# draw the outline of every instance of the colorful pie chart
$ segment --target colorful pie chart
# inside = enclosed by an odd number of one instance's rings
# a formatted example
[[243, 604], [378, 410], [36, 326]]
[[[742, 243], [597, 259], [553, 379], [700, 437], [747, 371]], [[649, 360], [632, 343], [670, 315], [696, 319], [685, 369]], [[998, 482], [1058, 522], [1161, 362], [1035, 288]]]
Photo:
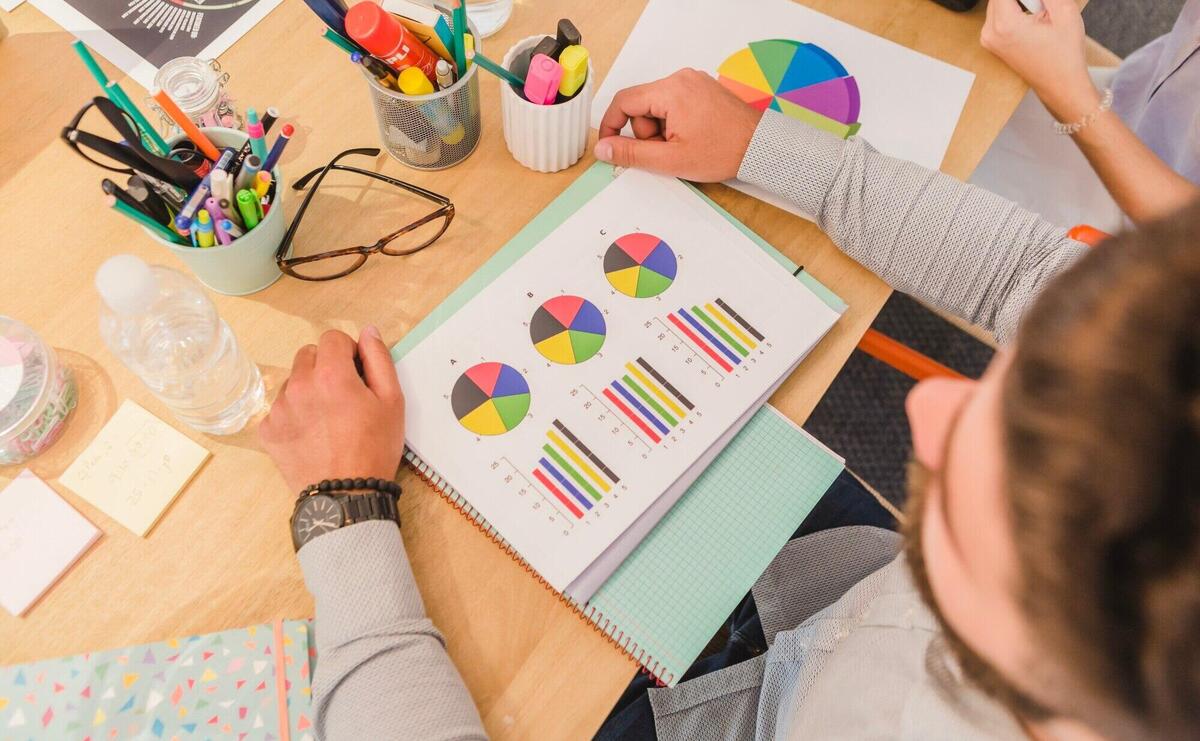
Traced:
[[676, 255], [667, 243], [654, 235], [639, 232], [625, 235], [612, 242], [605, 255], [603, 265], [609, 283], [620, 293], [636, 298], [647, 298], [659, 295], [670, 287], [676, 277], [678, 267]]
[[845, 139], [859, 131], [860, 94], [856, 80], [834, 56], [818, 45], [791, 40], [773, 39], [753, 42], [729, 57], [718, 68], [719, 81], [741, 99], [759, 110], [771, 109]]
[[568, 365], [582, 363], [595, 355], [602, 348], [606, 334], [606, 325], [601, 311], [592, 303], [578, 296], [562, 295], [548, 300], [537, 309], [530, 323], [531, 340], [539, 353], [552, 362]]
[[461, 425], [472, 433], [483, 436], [501, 435], [517, 427], [528, 413], [531, 397], [528, 384], [522, 375], [511, 366], [496, 362], [485, 362], [474, 366], [463, 373], [456, 382], [451, 393], [451, 407]]

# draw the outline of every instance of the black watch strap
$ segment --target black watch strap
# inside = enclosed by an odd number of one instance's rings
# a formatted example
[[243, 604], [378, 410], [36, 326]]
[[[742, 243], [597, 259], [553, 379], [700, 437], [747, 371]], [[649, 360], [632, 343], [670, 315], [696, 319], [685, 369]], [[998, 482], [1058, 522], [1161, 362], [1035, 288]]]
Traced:
[[371, 520], [390, 520], [399, 523], [400, 519], [398, 512], [396, 498], [392, 495], [379, 492], [334, 495], [341, 506], [346, 517], [343, 527], [360, 522]]

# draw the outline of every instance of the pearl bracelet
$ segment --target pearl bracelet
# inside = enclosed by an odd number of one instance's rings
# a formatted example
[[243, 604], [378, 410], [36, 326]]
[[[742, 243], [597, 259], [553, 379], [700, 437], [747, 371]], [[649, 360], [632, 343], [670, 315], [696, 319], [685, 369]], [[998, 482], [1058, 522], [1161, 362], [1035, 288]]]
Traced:
[[1056, 121], [1053, 122], [1054, 131], [1060, 135], [1073, 135], [1092, 123], [1101, 115], [1105, 112], [1111, 109], [1113, 101], [1113, 92], [1111, 88], [1107, 88], [1104, 93], [1103, 98], [1097, 109], [1089, 113], [1077, 122], [1066, 124]]

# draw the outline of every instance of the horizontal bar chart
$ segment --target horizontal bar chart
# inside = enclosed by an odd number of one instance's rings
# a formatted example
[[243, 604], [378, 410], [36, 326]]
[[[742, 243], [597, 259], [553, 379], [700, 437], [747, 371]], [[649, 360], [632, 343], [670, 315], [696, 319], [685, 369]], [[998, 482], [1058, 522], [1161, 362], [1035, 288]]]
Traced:
[[547, 431], [538, 464], [533, 471], [534, 478], [575, 518], [581, 519], [620, 481], [619, 477], [568, 428], [557, 418], [553, 423], [553, 428]]
[[638, 357], [635, 362], [626, 363], [624, 369], [626, 373], [603, 389], [602, 393], [615, 410], [652, 442], [657, 444], [685, 419], [688, 413], [694, 409], [694, 405], [643, 358]]
[[697, 353], [728, 374], [743, 362], [765, 337], [722, 299], [718, 298], [704, 306], [694, 305], [689, 309], [682, 307], [668, 315], [668, 320]]

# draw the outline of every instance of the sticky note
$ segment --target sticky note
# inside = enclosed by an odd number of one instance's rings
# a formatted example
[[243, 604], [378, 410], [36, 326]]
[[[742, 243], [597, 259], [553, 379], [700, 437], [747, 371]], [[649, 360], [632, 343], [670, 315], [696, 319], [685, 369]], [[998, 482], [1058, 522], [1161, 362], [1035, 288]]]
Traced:
[[211, 453], [131, 400], [126, 400], [80, 457], [72, 463], [59, 481], [137, 535], [144, 537], [207, 459]]
[[99, 530], [31, 471], [25, 469], [6, 487], [0, 491], [0, 606], [13, 615], [20, 616], [59, 579], [62, 575], [99, 537]]

